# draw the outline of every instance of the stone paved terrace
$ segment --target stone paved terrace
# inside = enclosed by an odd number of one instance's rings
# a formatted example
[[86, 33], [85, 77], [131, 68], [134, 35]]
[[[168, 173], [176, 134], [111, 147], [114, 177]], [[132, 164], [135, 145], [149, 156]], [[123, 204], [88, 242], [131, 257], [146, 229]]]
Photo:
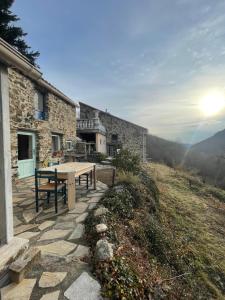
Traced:
[[[59, 213], [55, 216], [54, 205], [54, 201], [50, 201], [49, 207], [47, 203], [43, 206], [37, 215], [35, 211], [35, 202], [34, 193], [32, 190], [34, 183], [34, 177], [28, 179], [19, 181], [13, 188], [14, 228], [14, 234], [18, 237], [29, 239], [30, 247], [35, 247], [41, 250], [41, 256], [26, 274], [24, 279], [18, 284], [12, 283], [1, 290], [2, 300], [45, 300], [70, 299], [68, 300], [98, 299], [100, 287], [97, 281], [93, 280], [90, 272], [88, 263], [89, 255], [89, 249], [86, 245], [84, 237], [85, 228], [83, 223], [87, 216], [89, 211], [95, 208], [96, 204], [108, 189], [106, 185], [98, 181], [96, 192], [92, 189], [86, 190], [85, 185], [77, 186], [77, 201], [76, 208], [72, 211], [68, 211], [67, 207], [60, 203], [59, 208]], [[89, 289], [93, 295], [85, 296]], [[65, 291], [67, 297], [64, 296]]]

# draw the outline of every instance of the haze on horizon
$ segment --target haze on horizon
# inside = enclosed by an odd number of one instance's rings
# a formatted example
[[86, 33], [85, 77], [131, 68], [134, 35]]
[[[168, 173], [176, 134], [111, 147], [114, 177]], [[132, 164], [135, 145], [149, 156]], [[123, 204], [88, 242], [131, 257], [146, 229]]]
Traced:
[[11, 10], [21, 18], [20, 24], [28, 34], [27, 39], [32, 49], [40, 51], [41, 55], [38, 63], [46, 78], [74, 100], [80, 100], [86, 103], [141, 125], [149, 129], [149, 133], [172, 140], [176, 140], [187, 143], [194, 143], [211, 135], [225, 127], [225, 110], [223, 105], [213, 114], [204, 114], [205, 108], [199, 108], [202, 99], [207, 99], [208, 95], [215, 94], [225, 95], [225, 0], [218, 0], [214, 2], [207, 0], [155, 0], [110, 0], [106, 1], [68, 0], [63, 3], [57, 0], [36, 1], [32, 0], [15, 1]]

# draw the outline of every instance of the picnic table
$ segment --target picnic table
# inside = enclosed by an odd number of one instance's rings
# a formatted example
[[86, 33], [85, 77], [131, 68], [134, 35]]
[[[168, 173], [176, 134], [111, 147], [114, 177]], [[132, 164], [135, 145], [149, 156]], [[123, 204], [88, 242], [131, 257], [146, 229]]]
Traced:
[[93, 175], [94, 189], [96, 189], [96, 167], [95, 163], [81, 162], [67, 162], [69, 163], [65, 163], [58, 165], [56, 165], [41, 169], [42, 170], [49, 171], [53, 171], [57, 168], [57, 175], [59, 179], [66, 179], [67, 181], [68, 195], [68, 206], [69, 210], [71, 210], [75, 208], [76, 196], [76, 191], [75, 178], [78, 177], [83, 174], [88, 172], [92, 172]]

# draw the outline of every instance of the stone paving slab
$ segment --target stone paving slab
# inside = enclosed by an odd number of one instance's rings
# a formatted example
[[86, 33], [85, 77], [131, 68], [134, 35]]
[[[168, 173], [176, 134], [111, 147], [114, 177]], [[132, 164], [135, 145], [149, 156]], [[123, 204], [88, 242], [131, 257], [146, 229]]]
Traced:
[[41, 251], [43, 254], [47, 254], [59, 256], [63, 256], [67, 255], [74, 250], [77, 246], [76, 244], [62, 240], [60, 241], [54, 242], [46, 245], [38, 246], [37, 246]]
[[76, 223], [80, 223], [84, 222], [88, 215], [88, 213], [86, 212], [80, 215], [80, 216], [76, 218]]
[[67, 272], [43, 272], [43, 273], [39, 281], [39, 287], [44, 288], [54, 287], [61, 283], [65, 278], [67, 274]]
[[38, 224], [24, 224], [19, 226], [15, 228], [14, 229], [14, 235], [17, 235], [21, 233], [35, 228], [38, 227]]
[[51, 229], [53, 230], [50, 230], [46, 232], [42, 235], [38, 241], [52, 240], [61, 238], [65, 238], [71, 231], [71, 230]]
[[83, 272], [64, 293], [65, 297], [70, 300], [98, 300], [102, 299], [100, 292], [101, 287], [99, 283], [94, 279], [86, 272]]
[[40, 225], [38, 226], [39, 230], [43, 231], [44, 230], [54, 225], [55, 223], [55, 221], [46, 221], [44, 222]]
[[35, 284], [36, 283], [36, 279], [25, 279], [20, 283], [19, 284], [13, 283], [1, 289], [1, 300], [29, 300]]
[[82, 224], [77, 224], [74, 230], [70, 236], [69, 239], [70, 240], [80, 239], [83, 235], [84, 234], [85, 226]]
[[30, 239], [39, 235], [41, 233], [39, 232], [33, 232], [27, 231], [25, 232], [24, 232], [18, 235], [17, 237], [26, 239], [30, 240]]
[[42, 296], [40, 300], [58, 300], [60, 292], [59, 290], [51, 293], [48, 293]]

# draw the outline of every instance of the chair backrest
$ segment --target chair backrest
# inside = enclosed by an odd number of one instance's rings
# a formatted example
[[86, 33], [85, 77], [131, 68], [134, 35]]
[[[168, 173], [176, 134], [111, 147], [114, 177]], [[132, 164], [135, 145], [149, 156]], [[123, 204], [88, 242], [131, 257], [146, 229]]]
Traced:
[[57, 175], [57, 169], [56, 169], [53, 171], [43, 170], [39, 170], [35, 169], [35, 186], [37, 189], [40, 184], [40, 180], [42, 179], [46, 179], [49, 181], [47, 182], [53, 181], [55, 184], [55, 188], [57, 188], [57, 184], [58, 180]]

